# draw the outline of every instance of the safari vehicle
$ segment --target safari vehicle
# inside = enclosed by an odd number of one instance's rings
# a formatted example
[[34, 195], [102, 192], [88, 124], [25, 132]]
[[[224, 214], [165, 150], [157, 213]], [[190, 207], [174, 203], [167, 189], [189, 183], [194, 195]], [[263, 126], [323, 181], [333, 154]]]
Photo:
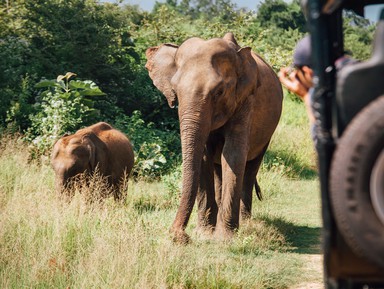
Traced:
[[384, 8], [377, 24], [371, 58], [366, 61], [348, 65], [336, 71], [334, 62], [344, 54], [342, 22], [342, 9], [351, 9], [363, 17], [365, 5], [384, 3], [383, 0], [308, 0], [302, 5], [309, 24], [311, 36], [312, 52], [315, 75], [315, 89], [313, 97], [313, 105], [317, 127], [316, 134], [322, 202], [324, 265], [324, 282], [326, 288], [384, 288]]

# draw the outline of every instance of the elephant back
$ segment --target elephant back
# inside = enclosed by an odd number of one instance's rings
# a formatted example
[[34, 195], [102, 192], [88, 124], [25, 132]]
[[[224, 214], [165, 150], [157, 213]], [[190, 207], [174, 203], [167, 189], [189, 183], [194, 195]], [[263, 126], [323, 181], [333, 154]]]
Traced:
[[109, 130], [106, 126], [101, 126], [104, 130], [99, 128], [98, 126], [96, 131], [98, 138], [106, 145], [107, 149], [107, 160], [108, 164], [107, 166], [109, 173], [113, 177], [120, 178], [125, 171], [129, 174], [132, 169], [134, 162], [134, 156], [133, 147], [128, 137], [123, 133], [118, 130], [111, 127], [111, 125]]

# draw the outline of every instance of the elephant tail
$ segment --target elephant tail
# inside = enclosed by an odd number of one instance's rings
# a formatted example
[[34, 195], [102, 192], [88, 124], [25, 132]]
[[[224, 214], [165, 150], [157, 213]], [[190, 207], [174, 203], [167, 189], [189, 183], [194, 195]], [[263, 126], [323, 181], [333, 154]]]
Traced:
[[261, 201], [263, 200], [263, 196], [262, 195], [261, 189], [256, 179], [255, 183], [255, 187], [256, 193], [257, 198]]

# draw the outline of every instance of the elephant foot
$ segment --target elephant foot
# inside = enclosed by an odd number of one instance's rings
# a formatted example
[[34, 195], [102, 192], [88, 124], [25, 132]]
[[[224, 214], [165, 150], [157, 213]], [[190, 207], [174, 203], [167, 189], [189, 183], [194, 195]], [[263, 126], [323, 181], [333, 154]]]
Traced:
[[203, 226], [199, 225], [196, 229], [196, 234], [199, 236], [203, 238], [211, 239], [213, 236], [214, 231], [214, 227], [212, 226]]
[[231, 240], [233, 237], [235, 233], [234, 230], [229, 229], [227, 228], [221, 227], [217, 227], [215, 230], [214, 235], [215, 239], [220, 240], [226, 241], [227, 240]]
[[252, 216], [251, 211], [245, 209], [241, 209], [241, 219], [243, 220], [247, 220], [251, 219]]
[[177, 244], [184, 245], [188, 244], [191, 242], [191, 238], [189, 236], [184, 230], [177, 229], [171, 229], [171, 234], [173, 234], [172, 239], [173, 242]]

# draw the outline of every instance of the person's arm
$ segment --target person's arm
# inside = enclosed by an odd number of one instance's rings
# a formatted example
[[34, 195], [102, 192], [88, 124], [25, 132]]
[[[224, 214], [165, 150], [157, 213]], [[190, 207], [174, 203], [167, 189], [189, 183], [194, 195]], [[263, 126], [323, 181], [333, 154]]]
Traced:
[[297, 69], [289, 73], [289, 68], [282, 68], [278, 75], [281, 82], [286, 88], [297, 95], [301, 99], [304, 101], [308, 117], [312, 125], [315, 121], [313, 114], [311, 106], [310, 93], [309, 91], [313, 84], [312, 82], [313, 72], [308, 66], [304, 66], [300, 69]]

